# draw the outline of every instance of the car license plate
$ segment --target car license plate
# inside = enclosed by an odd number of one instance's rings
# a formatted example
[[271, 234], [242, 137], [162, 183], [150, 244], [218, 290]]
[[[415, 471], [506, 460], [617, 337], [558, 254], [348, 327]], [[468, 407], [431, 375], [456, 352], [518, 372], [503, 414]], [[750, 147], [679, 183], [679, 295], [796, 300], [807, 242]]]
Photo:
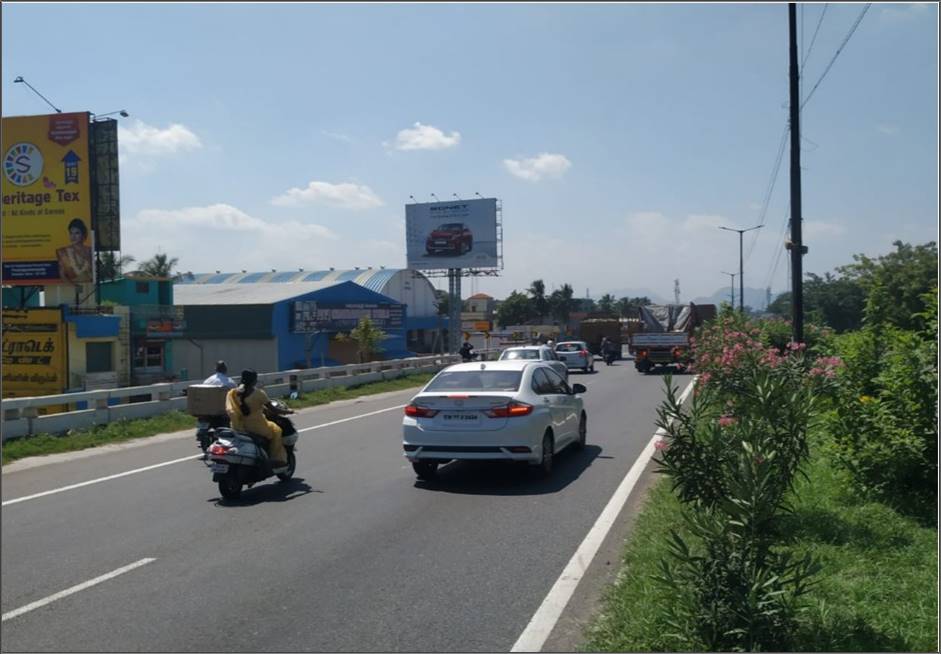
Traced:
[[477, 422], [480, 416], [476, 413], [444, 413], [442, 417], [444, 421], [451, 424], [470, 423]]
[[211, 469], [213, 473], [227, 473], [229, 469], [229, 464], [225, 463], [212, 463]]

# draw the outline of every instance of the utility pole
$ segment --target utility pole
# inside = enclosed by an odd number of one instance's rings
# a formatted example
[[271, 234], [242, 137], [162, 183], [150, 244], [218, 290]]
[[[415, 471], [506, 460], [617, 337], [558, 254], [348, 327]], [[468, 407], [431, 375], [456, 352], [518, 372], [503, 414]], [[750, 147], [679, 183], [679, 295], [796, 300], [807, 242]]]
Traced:
[[801, 175], [800, 164], [800, 128], [799, 123], [800, 103], [798, 57], [797, 44], [797, 28], [796, 3], [788, 3], [789, 43], [789, 87], [790, 108], [789, 112], [791, 149], [790, 166], [791, 236], [786, 246], [790, 251], [792, 294], [792, 309], [793, 341], [802, 343], [804, 339], [803, 326], [802, 259], [807, 250], [802, 241]]
[[721, 272], [724, 274], [729, 275], [731, 279], [730, 284], [731, 306], [734, 311], [735, 305], [735, 290], [734, 279], [737, 273], [731, 273], [724, 271]]
[[674, 279], [674, 292], [675, 304], [679, 305], [680, 301], [680, 283], [679, 279]]

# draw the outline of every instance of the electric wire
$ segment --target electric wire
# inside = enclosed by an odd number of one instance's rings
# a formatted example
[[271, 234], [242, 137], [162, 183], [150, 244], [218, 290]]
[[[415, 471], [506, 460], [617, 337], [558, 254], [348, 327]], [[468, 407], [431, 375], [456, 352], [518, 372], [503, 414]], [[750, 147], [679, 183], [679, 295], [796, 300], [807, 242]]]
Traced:
[[[782, 162], [787, 142], [787, 137], [789, 133], [789, 126], [786, 121], [784, 128], [775, 161], [766, 191], [759, 219], [758, 224], [764, 225], [767, 214]], [[755, 230], [756, 232], [751, 241], [745, 261], [748, 261], [757, 243], [761, 230]]]
[[806, 63], [813, 49], [822, 23], [828, 9], [829, 3], [825, 3], [823, 9], [819, 18], [809, 46], [801, 61], [800, 66], [802, 73]]
[[855, 32], [872, 3], [867, 3], [855, 21], [839, 47], [836, 51], [820, 77], [814, 85], [809, 93], [800, 105], [800, 110], [807, 104], [829, 72], [836, 60]]

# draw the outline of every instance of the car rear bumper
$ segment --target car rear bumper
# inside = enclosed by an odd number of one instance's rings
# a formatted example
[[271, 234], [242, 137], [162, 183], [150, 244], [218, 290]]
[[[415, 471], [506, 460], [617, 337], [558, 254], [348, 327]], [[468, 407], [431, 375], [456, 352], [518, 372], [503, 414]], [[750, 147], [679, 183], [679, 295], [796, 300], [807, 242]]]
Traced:
[[416, 461], [431, 460], [435, 461], [458, 460], [500, 461], [537, 462], [541, 459], [537, 452], [512, 452], [509, 448], [517, 446], [446, 446], [426, 445], [424, 446], [409, 446], [416, 448], [412, 450], [407, 450], [402, 454], [410, 461]]

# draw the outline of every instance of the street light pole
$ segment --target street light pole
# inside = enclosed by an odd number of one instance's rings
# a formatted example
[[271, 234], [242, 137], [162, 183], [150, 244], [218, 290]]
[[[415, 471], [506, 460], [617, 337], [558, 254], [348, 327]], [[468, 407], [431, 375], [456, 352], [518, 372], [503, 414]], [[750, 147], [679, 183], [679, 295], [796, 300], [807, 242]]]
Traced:
[[23, 83], [29, 88], [37, 95], [41, 98], [58, 113], [62, 113], [61, 109], [58, 108], [52, 103], [36, 89], [31, 85], [21, 76], [17, 76], [14, 80], [14, 83]]
[[744, 296], [743, 277], [743, 233], [750, 231], [760, 229], [763, 225], [756, 226], [744, 229], [737, 229], [719, 226], [719, 229], [738, 233], [740, 238], [740, 267], [739, 271], [740, 285], [739, 304], [740, 312], [744, 313], [743, 294]]
[[735, 273], [731, 273], [724, 271], [721, 272], [724, 274], [729, 275], [731, 279], [730, 284], [731, 306], [733, 310], [735, 305], [734, 278], [737, 274]]

